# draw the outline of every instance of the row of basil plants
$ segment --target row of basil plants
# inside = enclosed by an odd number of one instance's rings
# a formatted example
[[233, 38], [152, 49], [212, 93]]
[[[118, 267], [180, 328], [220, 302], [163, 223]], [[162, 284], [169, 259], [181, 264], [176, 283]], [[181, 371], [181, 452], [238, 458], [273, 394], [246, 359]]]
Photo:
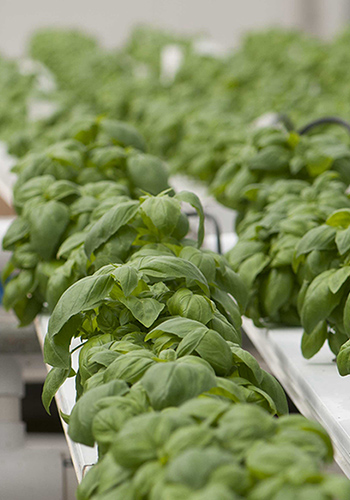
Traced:
[[212, 185], [212, 190], [221, 202], [239, 211], [236, 229], [239, 236], [238, 244], [227, 254], [227, 259], [234, 270], [238, 272], [250, 290], [246, 314], [252, 318], [258, 326], [273, 324], [302, 326], [304, 330], [301, 347], [303, 355], [308, 359], [316, 354], [327, 340], [332, 351], [336, 354], [339, 373], [345, 375], [350, 373], [349, 339], [350, 329], [350, 200], [347, 190], [350, 180], [350, 149], [347, 141], [322, 133], [306, 136], [280, 129], [267, 128], [252, 133], [248, 141], [240, 146], [240, 154], [233, 155], [231, 161], [222, 167]]
[[[89, 446], [98, 445], [99, 461], [85, 476], [77, 492], [79, 500], [146, 499], [230, 499], [249, 498], [253, 500], [292, 498], [344, 499], [350, 496], [350, 486], [346, 479], [322, 473], [322, 466], [333, 459], [332, 445], [326, 433], [319, 425], [300, 416], [288, 416], [285, 394], [276, 380], [261, 368], [252, 355], [241, 347], [241, 315], [250, 297], [244, 280], [233, 271], [224, 257], [201, 248], [204, 235], [204, 213], [199, 199], [191, 192], [174, 193], [169, 187], [166, 164], [145, 153], [145, 144], [137, 132], [128, 125], [104, 119], [89, 120], [75, 126], [62, 140], [43, 151], [29, 153], [15, 167], [18, 177], [14, 190], [14, 202], [18, 215], [4, 238], [4, 248], [14, 251], [4, 274], [5, 281], [4, 306], [13, 308], [22, 324], [27, 324], [40, 312], [52, 312], [44, 349], [45, 361], [53, 366], [44, 385], [43, 402], [47, 410], [56, 392], [68, 377], [75, 377], [77, 400], [70, 416], [64, 415], [72, 440]], [[199, 214], [198, 240], [188, 238], [189, 222], [181, 206], [189, 203]], [[71, 366], [71, 341], [74, 337], [80, 339], [79, 367], [76, 373]]]

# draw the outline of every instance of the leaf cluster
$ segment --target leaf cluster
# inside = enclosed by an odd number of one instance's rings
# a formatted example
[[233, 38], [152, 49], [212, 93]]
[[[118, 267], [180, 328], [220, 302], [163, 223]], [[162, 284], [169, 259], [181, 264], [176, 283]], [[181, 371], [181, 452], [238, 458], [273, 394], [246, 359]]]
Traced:
[[348, 481], [344, 478], [321, 473], [320, 465], [332, 458], [332, 448], [328, 437], [319, 425], [300, 416], [286, 416], [276, 420], [262, 409], [250, 404], [238, 404], [233, 406], [225, 402], [200, 396], [189, 400], [177, 407], [158, 411], [144, 409], [143, 393], [130, 391], [125, 397], [118, 396], [124, 389], [110, 386], [108, 395], [91, 391], [78, 402], [76, 408], [84, 402], [89, 409], [92, 431], [97, 441], [104, 451], [97, 464], [87, 473], [78, 489], [78, 500], [126, 499], [135, 500], [173, 500], [183, 498], [194, 500], [208, 498], [235, 500], [246, 498], [253, 500], [276, 500], [280, 498], [298, 498], [346, 499], [350, 493]]

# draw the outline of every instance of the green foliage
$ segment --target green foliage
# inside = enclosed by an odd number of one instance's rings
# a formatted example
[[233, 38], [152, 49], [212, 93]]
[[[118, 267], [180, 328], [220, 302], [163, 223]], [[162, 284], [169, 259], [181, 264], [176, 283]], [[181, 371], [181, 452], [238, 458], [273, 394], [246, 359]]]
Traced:
[[[4, 300], [5, 307], [14, 309], [22, 324], [29, 323], [46, 304], [51, 311], [62, 293], [79, 278], [89, 275], [110, 262], [124, 263], [138, 249], [142, 246], [164, 242], [172, 247], [180, 242], [172, 233], [180, 235], [180, 240], [186, 235], [189, 228], [186, 217], [181, 211], [181, 192], [176, 199], [166, 192], [158, 197], [144, 194], [139, 200], [140, 193], [147, 187], [155, 159], [143, 153], [136, 153], [132, 146], [142, 142], [137, 132], [130, 126], [104, 119], [90, 119], [75, 126], [73, 138], [51, 146], [43, 153], [30, 153], [21, 160], [15, 168], [18, 178], [14, 190], [14, 201], [19, 217], [13, 222], [3, 240], [4, 249], [12, 251], [12, 257], [3, 274], [4, 281], [15, 271], [19, 272], [18, 276], [32, 276], [30, 286], [21, 285], [17, 278], [7, 285]], [[135, 154], [144, 161], [142, 171], [138, 176], [136, 185], [128, 173], [128, 158], [133, 159]], [[203, 212], [200, 202], [195, 196], [183, 193], [184, 201], [194, 204], [200, 215], [199, 243], [203, 237]], [[157, 177], [161, 168], [163, 175], [159, 188], [168, 188], [166, 165], [158, 164]], [[184, 227], [179, 232], [179, 219]], [[176, 206], [176, 211], [169, 210], [169, 206]], [[168, 220], [170, 215], [175, 219], [169, 224]], [[72, 138], [74, 126], [70, 132]]]
[[[192, 399], [176, 408], [159, 411], [152, 411], [132, 416], [120, 425], [109, 448], [84, 478], [78, 490], [78, 500], [87, 500], [94, 498], [118, 498], [122, 492], [132, 499], [145, 498], [186, 498], [197, 500], [206, 498], [225, 499], [253, 498], [258, 499], [278, 499], [280, 492], [288, 492], [296, 498], [312, 497], [325, 499], [346, 498], [350, 491], [347, 480], [337, 476], [329, 476], [321, 472], [320, 463], [331, 459], [332, 453], [330, 443], [327, 436], [319, 425], [310, 422], [299, 416], [285, 417], [275, 420], [263, 410], [248, 404], [221, 407], [220, 401], [200, 398]], [[102, 412], [107, 425], [108, 414], [118, 415], [119, 400], [110, 396], [111, 405], [93, 418], [100, 423]], [[203, 402], [208, 402], [206, 414], [203, 413]]]
[[[30, 123], [26, 119], [27, 98], [32, 96], [33, 75], [19, 77], [16, 66], [1, 60], [0, 136], [9, 139], [9, 150], [20, 158], [14, 169], [18, 176], [13, 199], [19, 216], [4, 237], [4, 248], [13, 252], [5, 273], [4, 306], [14, 309], [22, 324], [28, 323], [47, 305], [52, 313], [45, 342], [45, 360], [53, 366], [44, 385], [43, 402], [47, 411], [56, 392], [69, 376], [76, 377], [77, 401], [68, 420], [70, 438], [79, 443], [99, 446], [99, 461], [86, 476], [78, 490], [78, 500], [108, 500], [225, 499], [277, 500], [281, 498], [346, 499], [350, 494], [348, 482], [322, 473], [321, 466], [332, 459], [332, 445], [322, 427], [297, 416], [271, 418], [288, 412], [283, 388], [240, 345], [241, 314], [245, 308], [253, 320], [304, 325], [302, 351], [306, 358], [315, 354], [327, 339], [337, 355], [340, 374], [349, 373], [348, 336], [350, 332], [349, 201], [344, 189], [349, 183], [350, 149], [334, 135], [321, 133], [308, 137], [279, 128], [255, 129], [247, 125], [264, 112], [288, 112], [297, 123], [331, 110], [347, 117], [348, 45], [346, 35], [327, 45], [298, 33], [277, 31], [247, 36], [240, 49], [221, 58], [200, 54], [191, 39], [142, 28], [135, 30], [126, 45], [118, 51], [104, 51], [93, 38], [74, 31], [49, 30], [36, 34], [30, 44], [31, 55], [51, 70], [57, 86], [46, 95], [57, 107], [50, 117]], [[168, 166], [153, 154], [170, 159], [172, 168], [208, 182], [216, 199], [241, 212], [238, 223], [239, 243], [225, 258], [200, 249], [204, 235], [204, 214], [199, 199], [191, 192], [174, 193], [168, 186]], [[162, 49], [175, 42], [183, 52], [183, 62], [173, 81], [167, 79], [161, 64]], [[181, 203], [190, 204], [199, 214], [198, 241], [184, 240], [190, 227]], [[71, 369], [71, 339], [81, 338], [78, 373]], [[126, 120], [139, 126], [151, 149], [147, 155], [144, 138]], [[328, 78], [336, 70], [337, 78]]]
[[[262, 321], [294, 325], [300, 324], [300, 313], [303, 322], [309, 305], [301, 314], [302, 303], [309, 283], [320, 274], [338, 266], [335, 238], [339, 231], [344, 231], [343, 227], [337, 229], [325, 222], [335, 209], [337, 214], [340, 206], [349, 207], [350, 203], [345, 191], [346, 187], [333, 172], [324, 172], [310, 186], [306, 181], [296, 180], [279, 180], [270, 186], [262, 184], [256, 186], [256, 199], [237, 226], [239, 240], [236, 246], [228, 252], [227, 258], [233, 269], [239, 273], [250, 289], [250, 294], [247, 312], [258, 324]], [[316, 305], [321, 297], [316, 293], [315, 298], [315, 313], [326, 310], [332, 306], [328, 302], [329, 297], [335, 306], [339, 293], [334, 298], [331, 290], [328, 298], [326, 286], [324, 298], [325, 308]], [[339, 282], [341, 287], [346, 278], [346, 269], [331, 278], [331, 288], [336, 295]], [[308, 333], [324, 318], [315, 316], [313, 323], [308, 325]], [[312, 288], [307, 293], [307, 302], [311, 296]]]

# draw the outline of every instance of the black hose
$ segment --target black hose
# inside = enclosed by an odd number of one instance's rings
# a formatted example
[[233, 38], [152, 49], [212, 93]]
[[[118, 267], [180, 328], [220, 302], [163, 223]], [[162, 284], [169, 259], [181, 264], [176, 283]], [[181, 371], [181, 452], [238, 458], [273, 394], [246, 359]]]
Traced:
[[339, 125], [347, 129], [350, 134], [350, 123], [340, 118], [330, 116], [332, 117], [326, 117], [315, 120], [302, 127], [297, 131], [301, 135], [305, 134], [314, 128], [321, 125], [328, 124], [334, 124]]

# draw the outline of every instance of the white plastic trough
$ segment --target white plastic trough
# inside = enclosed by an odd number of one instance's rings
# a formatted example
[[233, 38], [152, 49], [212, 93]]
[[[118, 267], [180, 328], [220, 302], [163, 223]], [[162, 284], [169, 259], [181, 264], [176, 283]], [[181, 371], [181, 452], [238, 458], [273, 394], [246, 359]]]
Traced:
[[[97, 447], [92, 448], [73, 442], [68, 435], [68, 427], [63, 420], [61, 420], [64, 432], [66, 437], [72, 460], [78, 481], [80, 482], [88, 467], [95, 463], [96, 463], [98, 456]], [[69, 415], [75, 403], [75, 398], [76, 394], [75, 387], [75, 378], [69, 378], [58, 391], [55, 398], [58, 410]], [[44, 339], [46, 334], [49, 319], [49, 315], [39, 315], [35, 321], [35, 324], [37, 333], [41, 347], [43, 348]], [[72, 354], [72, 367], [77, 370], [78, 364], [79, 349]], [[77, 345], [79, 344], [79, 340], [75, 339]], [[50, 368], [47, 364], [48, 371]]]

